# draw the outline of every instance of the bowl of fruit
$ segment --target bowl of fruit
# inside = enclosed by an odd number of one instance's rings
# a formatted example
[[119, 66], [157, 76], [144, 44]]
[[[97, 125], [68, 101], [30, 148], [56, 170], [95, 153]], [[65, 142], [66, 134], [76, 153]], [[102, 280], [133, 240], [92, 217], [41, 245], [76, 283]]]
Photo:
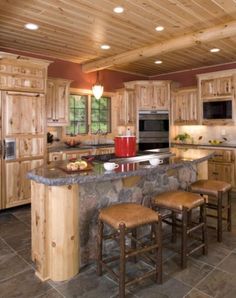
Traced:
[[82, 143], [78, 140], [74, 139], [69, 139], [65, 141], [64, 144], [68, 147], [76, 147], [80, 145]]
[[223, 141], [222, 140], [212, 139], [214, 140], [209, 140], [209, 143], [212, 145], [219, 145], [223, 143]]

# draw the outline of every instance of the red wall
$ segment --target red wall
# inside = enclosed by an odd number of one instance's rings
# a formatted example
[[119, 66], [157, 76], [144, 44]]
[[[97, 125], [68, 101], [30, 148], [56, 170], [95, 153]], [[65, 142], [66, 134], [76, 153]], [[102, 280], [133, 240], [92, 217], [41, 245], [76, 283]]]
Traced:
[[150, 80], [170, 80], [174, 81], [179, 82], [181, 87], [196, 86], [197, 84], [197, 79], [196, 75], [199, 74], [224, 70], [236, 68], [236, 62], [234, 63], [223, 64], [221, 65], [208, 67], [195, 69], [177, 72], [155, 76], [151, 77]]
[[[11, 49], [0, 48], [0, 51], [3, 51], [20, 55], [28, 56], [41, 59], [45, 59], [54, 62], [49, 65], [48, 72], [48, 76], [56, 77], [61, 78], [72, 80], [71, 87], [76, 88], [87, 89], [91, 89], [96, 80], [97, 73], [95, 72], [86, 74], [82, 72], [82, 68], [80, 64], [61, 60], [35, 54], [29, 53], [24, 52]], [[100, 82], [104, 85], [104, 91], [110, 92], [123, 87], [123, 82], [131, 81], [136, 80], [148, 80], [148, 77], [144, 76], [139, 76], [126, 73], [109, 70], [103, 70], [99, 72], [99, 78]]]

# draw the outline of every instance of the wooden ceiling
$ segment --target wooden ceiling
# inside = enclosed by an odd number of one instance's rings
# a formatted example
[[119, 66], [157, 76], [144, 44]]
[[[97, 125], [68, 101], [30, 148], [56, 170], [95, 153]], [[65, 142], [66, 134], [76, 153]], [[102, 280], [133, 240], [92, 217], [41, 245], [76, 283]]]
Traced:
[[[0, 47], [7, 49], [14, 49], [84, 64], [120, 54], [158, 43], [162, 44], [169, 40], [183, 36], [236, 20], [236, 0], [230, 0], [94, 0], [0, 0]], [[169, 72], [236, 61], [236, 35], [232, 34], [232, 36], [208, 42], [197, 43], [193, 46], [176, 50], [146, 58], [140, 57], [138, 61], [114, 65], [113, 69], [151, 76]], [[39, 31], [30, 31], [24, 28], [24, 24], [30, 22], [40, 25]], [[119, 5], [123, 6], [125, 10], [123, 14], [114, 14], [113, 8]], [[110, 50], [100, 50], [100, 44], [107, 44], [111, 46]], [[214, 47], [221, 48], [220, 52], [212, 54], [208, 50]], [[154, 31], [157, 25], [165, 26], [165, 30], [161, 32]], [[163, 60], [162, 64], [158, 65], [154, 64], [154, 60]]]

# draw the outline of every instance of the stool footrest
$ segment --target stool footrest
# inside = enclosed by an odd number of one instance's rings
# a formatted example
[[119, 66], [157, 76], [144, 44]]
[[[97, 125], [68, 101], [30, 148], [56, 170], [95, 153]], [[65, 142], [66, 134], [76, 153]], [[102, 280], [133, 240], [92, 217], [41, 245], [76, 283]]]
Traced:
[[187, 232], [187, 234], [189, 234], [195, 231], [195, 230], [199, 230], [198, 229], [203, 227], [205, 223], [203, 222], [201, 223], [200, 223], [193, 227], [188, 229]]
[[150, 277], [154, 275], [156, 275], [156, 270], [152, 270], [148, 272], [143, 274], [141, 277], [138, 277], [129, 281], [128, 280], [125, 284], [128, 286], [129, 286], [143, 280], [144, 279]]
[[188, 256], [192, 254], [200, 249], [204, 248], [205, 246], [205, 244], [203, 243], [193, 249], [187, 253]]

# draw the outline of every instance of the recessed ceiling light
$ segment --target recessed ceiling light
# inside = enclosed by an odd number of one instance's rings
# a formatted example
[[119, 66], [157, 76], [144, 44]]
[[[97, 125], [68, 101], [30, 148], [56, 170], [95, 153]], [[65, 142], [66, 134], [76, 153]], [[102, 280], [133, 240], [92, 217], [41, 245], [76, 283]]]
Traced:
[[28, 23], [24, 25], [25, 28], [31, 30], [36, 30], [40, 27], [36, 24], [32, 23]]
[[120, 14], [118, 13], [123, 13], [124, 9], [122, 6], [118, 6], [113, 9], [114, 12]]
[[159, 32], [164, 30], [164, 27], [162, 26], [158, 26], [154, 29]]
[[155, 64], [162, 64], [162, 61], [161, 60], [157, 60], [156, 59]]
[[101, 49], [106, 50], [110, 49], [110, 46], [107, 44], [103, 44], [102, 46], [101, 44]]
[[218, 48], [213, 48], [209, 50], [211, 51], [209, 52], [215, 53], [220, 51], [220, 49]]

